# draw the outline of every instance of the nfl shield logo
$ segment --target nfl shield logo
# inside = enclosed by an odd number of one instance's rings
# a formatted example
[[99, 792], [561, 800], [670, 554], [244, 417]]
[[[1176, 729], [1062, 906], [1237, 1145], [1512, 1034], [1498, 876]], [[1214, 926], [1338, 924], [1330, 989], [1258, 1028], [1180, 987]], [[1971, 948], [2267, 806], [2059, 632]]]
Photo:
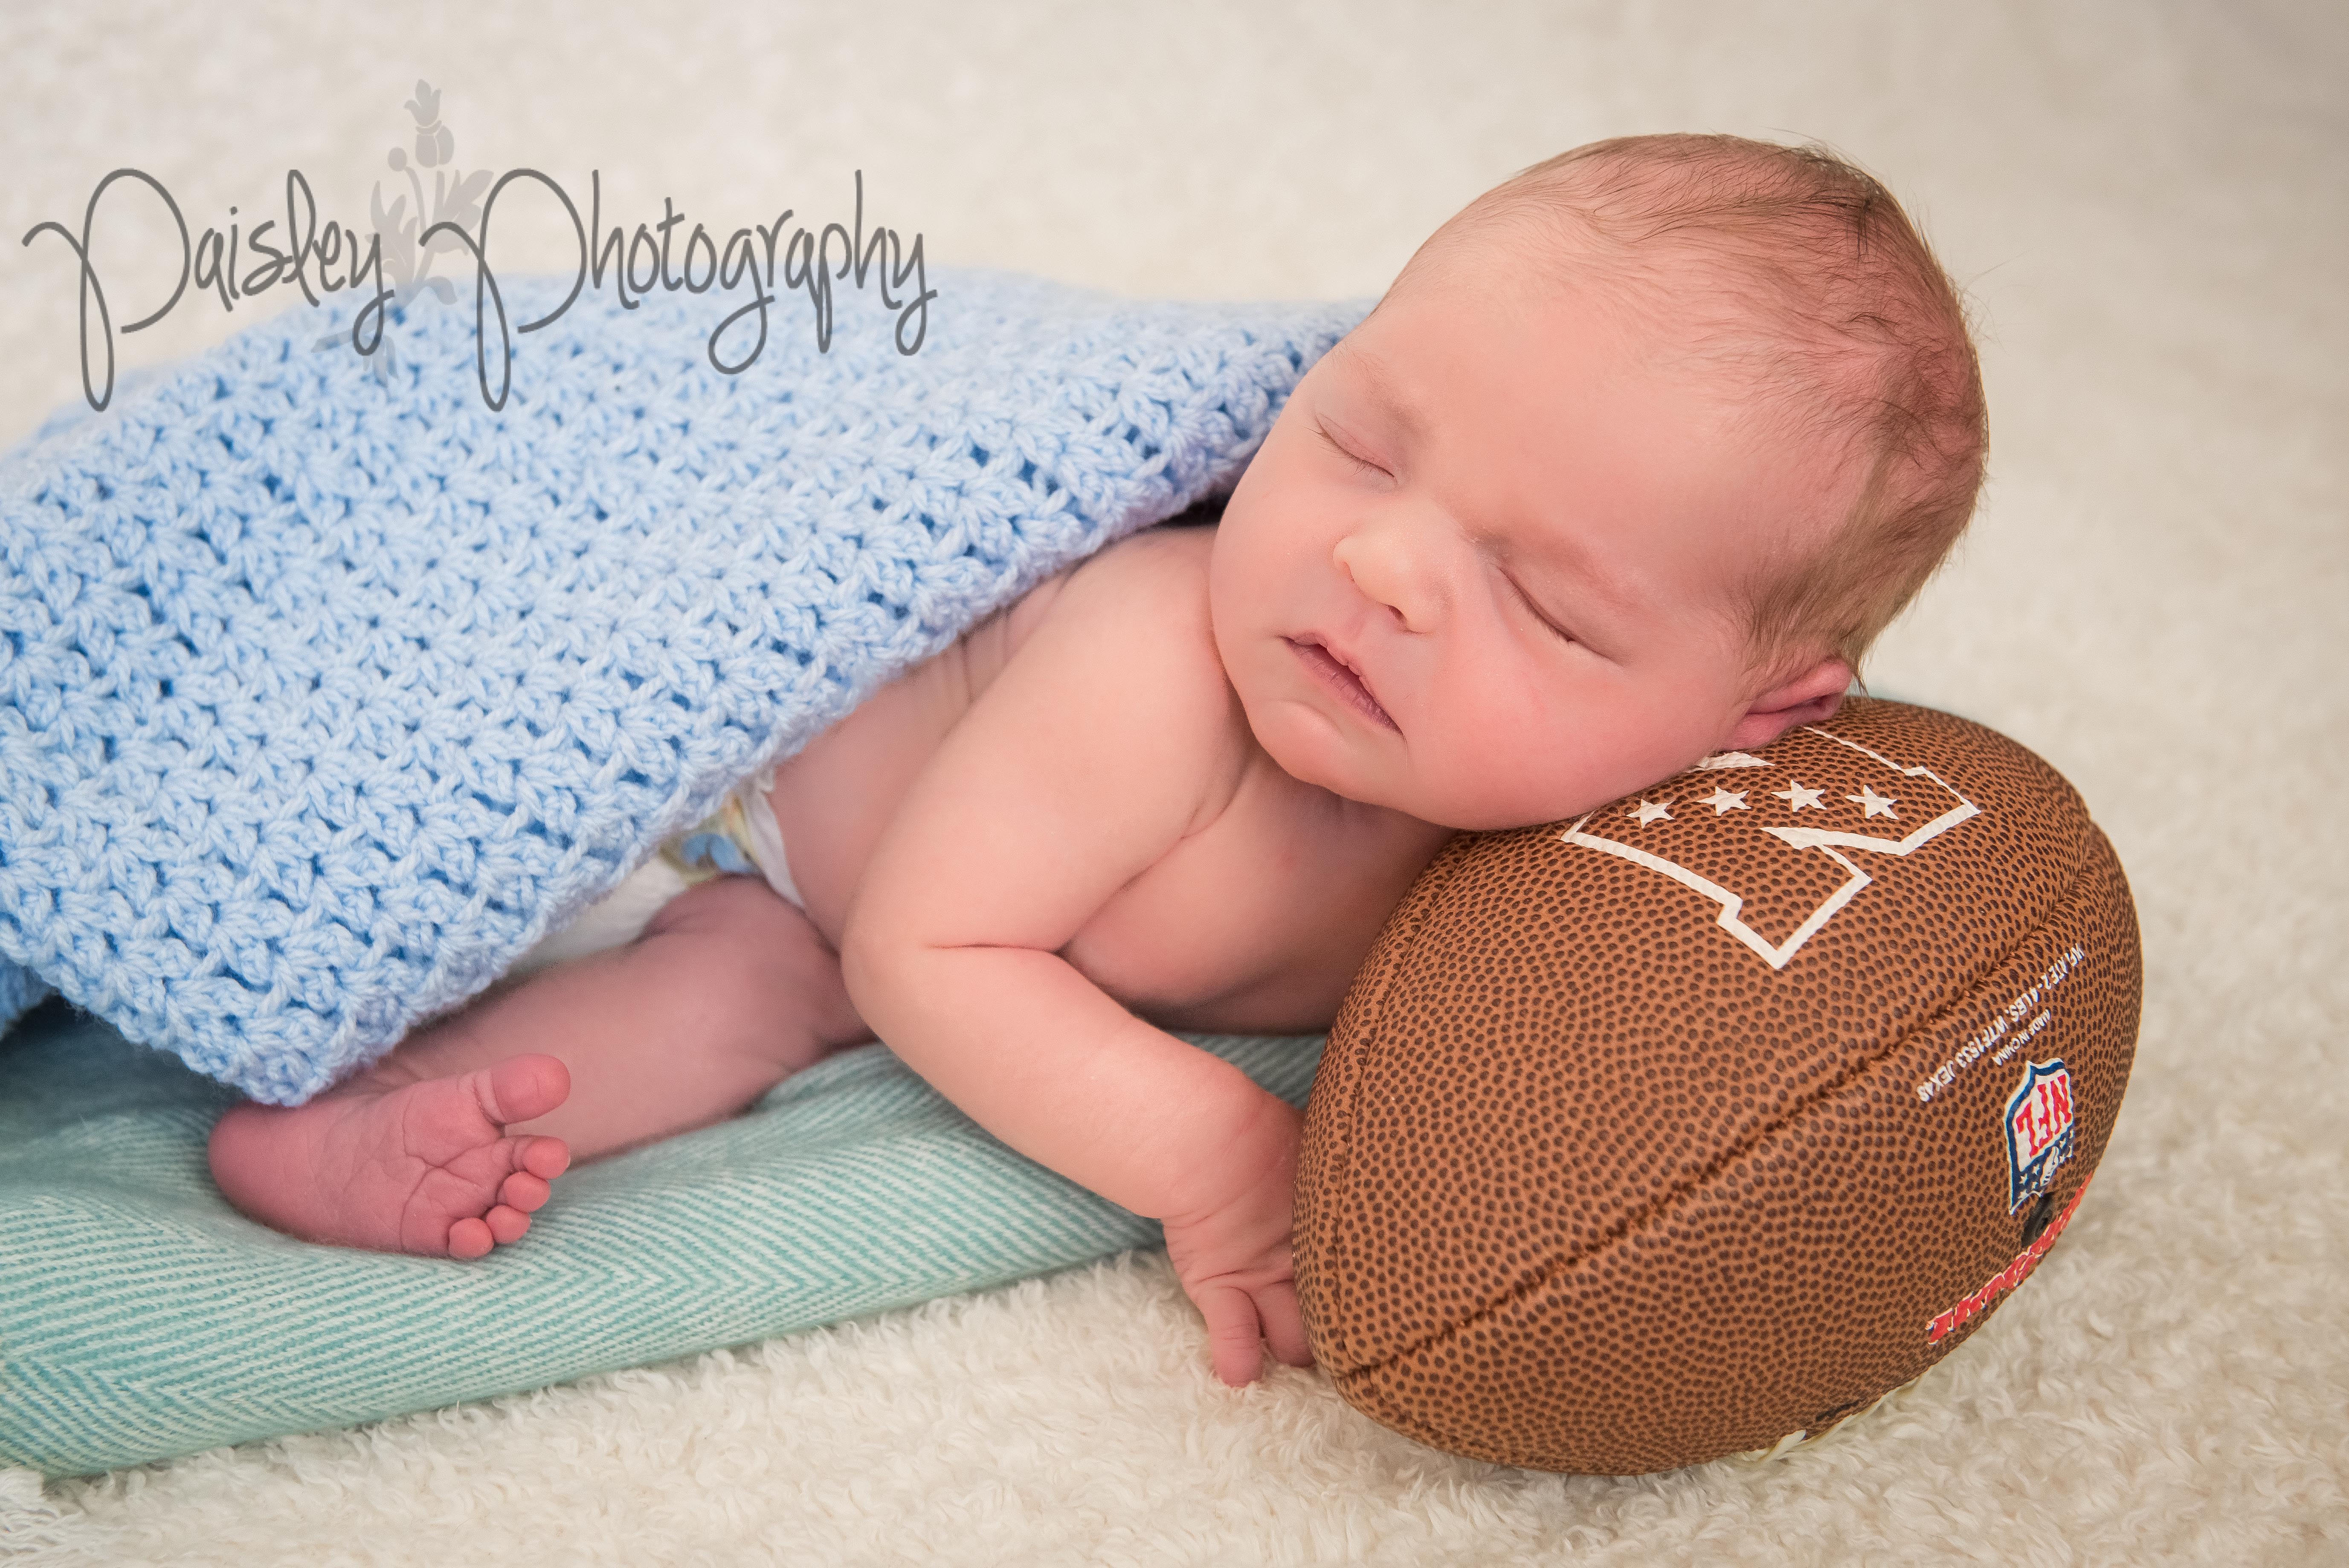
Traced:
[[[1982, 812], [1926, 766], [1903, 764], [1817, 726], [1804, 726], [1775, 743], [1766, 758], [1734, 750], [1704, 758], [1691, 772], [1640, 799], [1635, 808], [1588, 812], [1557, 835], [1561, 841], [1625, 860], [1670, 879], [1716, 907], [1715, 924], [1775, 971], [1783, 971], [1826, 925], [1874, 880], [1861, 862], [1898, 860], [1916, 852]], [[1776, 841], [1765, 870], [1754, 865], [1755, 840]]]
[[2075, 1140], [2070, 1076], [2063, 1059], [2028, 1063], [2023, 1081], [2005, 1103], [2004, 1133], [2010, 1168], [2010, 1213], [2046, 1189], [2056, 1170], [2072, 1158]]

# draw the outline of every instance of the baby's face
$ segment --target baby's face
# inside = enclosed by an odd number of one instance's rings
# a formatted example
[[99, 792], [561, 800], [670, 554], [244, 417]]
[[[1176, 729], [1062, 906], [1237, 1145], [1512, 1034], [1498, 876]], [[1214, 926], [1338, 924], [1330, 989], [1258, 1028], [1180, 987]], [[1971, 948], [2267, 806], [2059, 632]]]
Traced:
[[1849, 494], [1839, 469], [1821, 454], [1734, 430], [1733, 399], [1660, 364], [1666, 347], [1583, 296], [1447, 270], [1413, 278], [1304, 377], [1226, 506], [1214, 549], [1210, 584], [1217, 647], [1259, 743], [1288, 773], [1343, 796], [1461, 830], [1516, 827], [1567, 819], [1664, 778], [1715, 749], [1767, 743], [1779, 728], [1752, 714], [1764, 674], [1750, 668], [1735, 590], [1766, 549], [1803, 539], [1797, 520], [1835, 518]]

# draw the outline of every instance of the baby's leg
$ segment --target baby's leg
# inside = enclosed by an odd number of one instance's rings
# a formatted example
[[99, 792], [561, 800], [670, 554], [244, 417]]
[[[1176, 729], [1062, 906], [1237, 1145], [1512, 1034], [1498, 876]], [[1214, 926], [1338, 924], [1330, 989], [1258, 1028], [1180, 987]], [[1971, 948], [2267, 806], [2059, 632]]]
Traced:
[[309, 1240], [381, 1250], [473, 1257], [520, 1237], [570, 1159], [586, 1160], [724, 1119], [837, 1046], [869, 1037], [842, 986], [837, 957], [802, 913], [753, 878], [724, 877], [702, 883], [666, 904], [636, 942], [538, 972], [419, 1030], [373, 1068], [301, 1108], [234, 1107], [216, 1125], [210, 1148], [215, 1181], [237, 1208], [275, 1228]]

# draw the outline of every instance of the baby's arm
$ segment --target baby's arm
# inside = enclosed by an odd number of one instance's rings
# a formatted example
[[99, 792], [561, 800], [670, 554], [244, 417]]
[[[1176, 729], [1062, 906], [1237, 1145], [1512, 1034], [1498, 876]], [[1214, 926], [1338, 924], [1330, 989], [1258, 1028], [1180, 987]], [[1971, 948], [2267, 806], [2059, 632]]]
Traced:
[[1260, 1335], [1286, 1362], [1309, 1361], [1290, 1274], [1289, 1209], [1299, 1120], [1296, 1111], [1227, 1064], [1135, 1017], [1057, 954], [1113, 894], [1229, 804], [1246, 758], [1245, 721], [1215, 655], [1199, 556], [1189, 542], [1141, 539], [1095, 556], [1070, 578], [1045, 618], [939, 748], [877, 842], [845, 919], [842, 971], [859, 1014], [900, 1057], [981, 1125], [1012, 1147], [1133, 1212], [1164, 1222], [1171, 1259], [1206, 1320], [1217, 1375], [1244, 1384], [1260, 1370]]

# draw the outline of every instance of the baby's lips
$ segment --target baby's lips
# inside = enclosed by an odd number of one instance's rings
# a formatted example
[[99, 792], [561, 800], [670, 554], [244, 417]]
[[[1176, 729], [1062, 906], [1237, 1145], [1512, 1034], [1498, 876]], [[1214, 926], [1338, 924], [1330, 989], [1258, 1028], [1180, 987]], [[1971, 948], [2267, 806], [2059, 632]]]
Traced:
[[1287, 639], [1307, 664], [1315, 669], [1317, 676], [1374, 722], [1399, 732], [1399, 727], [1379, 701], [1353, 661], [1316, 634], [1309, 634], [1305, 636]]

